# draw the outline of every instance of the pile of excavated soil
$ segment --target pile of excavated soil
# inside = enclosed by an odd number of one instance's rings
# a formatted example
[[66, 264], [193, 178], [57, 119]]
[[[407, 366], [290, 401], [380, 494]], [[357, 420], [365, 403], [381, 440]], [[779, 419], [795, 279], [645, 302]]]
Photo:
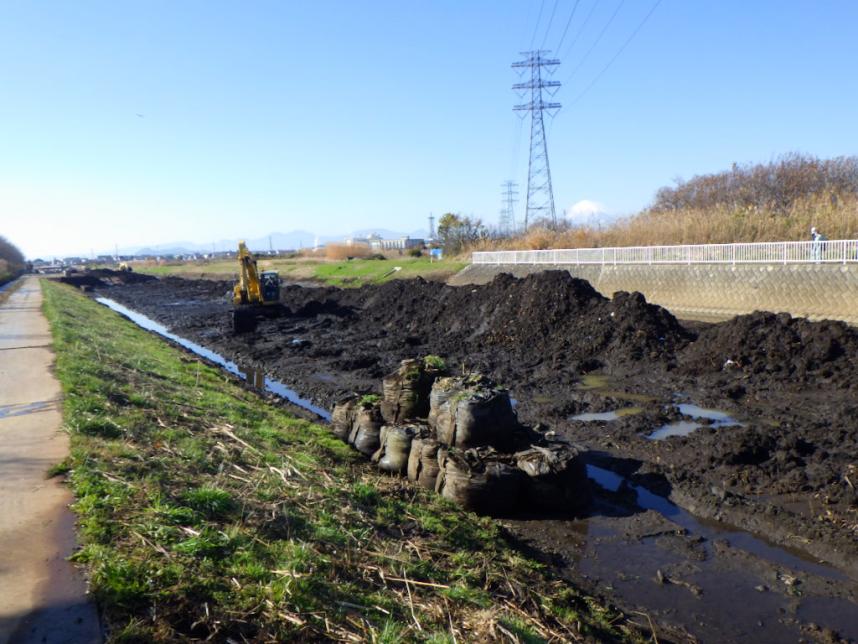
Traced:
[[355, 289], [283, 287], [281, 298], [288, 315], [277, 319], [261, 321], [256, 333], [233, 336], [229, 314], [232, 283], [171, 278], [114, 289], [111, 296], [239, 362], [288, 373], [287, 382], [327, 407], [345, 393], [363, 389], [398, 365], [401, 359], [430, 354], [439, 354], [456, 366], [481, 371], [523, 393], [550, 383], [573, 382], [581, 372], [598, 369], [611, 371], [670, 370], [675, 364], [676, 353], [696, 336], [682, 327], [668, 311], [647, 303], [640, 294], [617, 293], [611, 300], [602, 296], [588, 283], [562, 271], [549, 271], [518, 279], [502, 274], [486, 285], [458, 287], [422, 280], [397, 280]]
[[509, 352], [532, 359], [585, 361], [599, 359], [615, 362], [650, 360], [671, 361], [677, 347], [685, 345], [692, 337], [669, 312], [659, 307], [647, 304], [641, 294], [616, 293], [613, 299], [602, 297], [588, 282], [572, 277], [567, 271], [548, 271], [517, 279], [505, 273], [483, 286], [454, 287], [422, 280], [399, 280], [352, 290], [320, 289], [312, 299], [295, 301], [301, 294], [308, 295], [314, 289], [286, 289], [284, 299], [298, 315], [328, 313], [341, 316], [359, 312], [359, 319], [350, 324], [366, 325], [409, 338], [409, 344], [455, 344]]
[[130, 271], [116, 271], [108, 269], [94, 269], [78, 273], [74, 273], [61, 277], [58, 281], [77, 287], [89, 287], [93, 288], [106, 287], [118, 285], [137, 284], [158, 280], [154, 276], [137, 273]]
[[743, 315], [703, 330], [696, 341], [685, 350], [682, 356], [682, 370], [695, 375], [720, 371], [737, 372], [748, 377], [795, 383], [826, 383], [839, 388], [858, 387], [858, 331], [842, 322], [832, 321], [812, 322], [803, 318], [794, 318], [787, 314], [757, 312], [747, 315]]

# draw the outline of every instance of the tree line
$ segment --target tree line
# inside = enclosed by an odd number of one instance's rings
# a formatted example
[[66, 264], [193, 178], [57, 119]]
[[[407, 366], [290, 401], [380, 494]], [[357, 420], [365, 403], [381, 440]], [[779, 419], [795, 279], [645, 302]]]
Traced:
[[18, 248], [4, 237], [0, 235], [0, 278], [4, 278], [4, 274], [16, 273], [24, 269], [26, 262], [24, 256]]
[[841, 199], [858, 195], [858, 156], [847, 156], [825, 159], [801, 153], [788, 153], [766, 164], [734, 164], [730, 170], [717, 173], [696, 176], [689, 180], [676, 179], [676, 185], [659, 189], [649, 210], [653, 212], [666, 212], [690, 209], [708, 209], [720, 207], [766, 210], [785, 213], [799, 201], [810, 197], [827, 196], [835, 203]]

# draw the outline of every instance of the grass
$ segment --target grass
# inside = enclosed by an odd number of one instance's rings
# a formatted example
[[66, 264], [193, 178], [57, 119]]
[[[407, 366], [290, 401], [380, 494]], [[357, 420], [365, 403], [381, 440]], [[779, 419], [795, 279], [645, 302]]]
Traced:
[[402, 479], [381, 475], [324, 427], [296, 418], [241, 387], [224, 373], [199, 362], [64, 285], [43, 281], [46, 313], [51, 324], [57, 356], [56, 371], [64, 392], [64, 423], [71, 436], [71, 457], [51, 471], [67, 476], [76, 498], [81, 548], [74, 558], [87, 572], [113, 642], [191, 641], [415, 641], [438, 642], [496, 640], [511, 632], [521, 641], [625, 640], [639, 637], [623, 616], [551, 576], [547, 570], [512, 547], [497, 523], [465, 512]]
[[[414, 278], [419, 276], [428, 279], [445, 279], [463, 268], [468, 262], [455, 259], [432, 261], [427, 257], [394, 256], [386, 260], [360, 259], [332, 261], [319, 258], [259, 259], [260, 270], [277, 270], [286, 281], [317, 281], [334, 286], [358, 286], [370, 283], [379, 283], [394, 279]], [[134, 266], [139, 272], [162, 276], [170, 275], [190, 277], [234, 278], [237, 272], [235, 260], [210, 262], [193, 262], [155, 266]], [[399, 271], [393, 271], [394, 267], [400, 267]]]

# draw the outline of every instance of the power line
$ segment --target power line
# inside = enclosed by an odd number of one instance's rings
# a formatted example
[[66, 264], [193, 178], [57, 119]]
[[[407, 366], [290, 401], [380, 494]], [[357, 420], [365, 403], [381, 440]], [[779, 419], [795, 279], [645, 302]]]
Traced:
[[563, 32], [562, 36], [558, 45], [554, 50], [559, 53], [575, 14], [578, 6], [581, 0], [576, 0], [573, 6], [572, 11], [567, 22]]
[[619, 4], [603, 28], [594, 42], [584, 55], [567, 79], [567, 83], [585, 63], [589, 56], [599, 43], [606, 32], [618, 14], [623, 5], [626, 0], [620, 0]]
[[559, 1], [560, 0], [555, 0], [549, 20], [545, 33], [541, 47], [544, 48], [548, 38]]
[[536, 23], [534, 27], [534, 31], [532, 37], [530, 46], [533, 47], [533, 43], [535, 42], [535, 38], [541, 21], [541, 17], [543, 12], [545, 0], [541, 0], [540, 7]]
[[656, 0], [654, 5], [611, 59], [584, 89], [573, 100], [569, 105], [569, 107], [579, 102], [598, 81], [602, 76], [613, 64], [631, 42], [637, 34], [643, 27], [663, 0]]
[[521, 135], [523, 128], [524, 118], [516, 114], [515, 119], [517, 122], [514, 132], [513, 139], [513, 149], [512, 156], [510, 161], [509, 176], [516, 176], [518, 169], [518, 156], [520, 148]]
[[[571, 51], [579, 40], [584, 31], [593, 15], [597, 6], [598, 6], [599, 0], [594, 0], [589, 11], [582, 24], [569, 46], [567, 53]], [[557, 55], [561, 55], [561, 53], [558, 49]]]

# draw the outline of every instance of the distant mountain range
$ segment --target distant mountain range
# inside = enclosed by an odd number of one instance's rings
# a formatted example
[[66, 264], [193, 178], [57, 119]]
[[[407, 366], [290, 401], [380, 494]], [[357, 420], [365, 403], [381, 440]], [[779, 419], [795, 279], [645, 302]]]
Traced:
[[[321, 245], [331, 242], [340, 242], [349, 237], [365, 237], [374, 234], [386, 239], [408, 236], [414, 238], [424, 238], [429, 234], [424, 230], [418, 230], [407, 233], [380, 228], [369, 228], [354, 231], [349, 235], [334, 235], [318, 236], [303, 230], [296, 230], [286, 233], [274, 232], [263, 237], [245, 240], [250, 250], [257, 252], [266, 251], [272, 248], [276, 250], [294, 250], [314, 247], [317, 243]], [[183, 241], [138, 247], [129, 247], [119, 248], [119, 255], [182, 255], [218, 251], [233, 250], [237, 247], [238, 239], [223, 239], [209, 243], [199, 243]], [[112, 251], [103, 254], [113, 255]]]

